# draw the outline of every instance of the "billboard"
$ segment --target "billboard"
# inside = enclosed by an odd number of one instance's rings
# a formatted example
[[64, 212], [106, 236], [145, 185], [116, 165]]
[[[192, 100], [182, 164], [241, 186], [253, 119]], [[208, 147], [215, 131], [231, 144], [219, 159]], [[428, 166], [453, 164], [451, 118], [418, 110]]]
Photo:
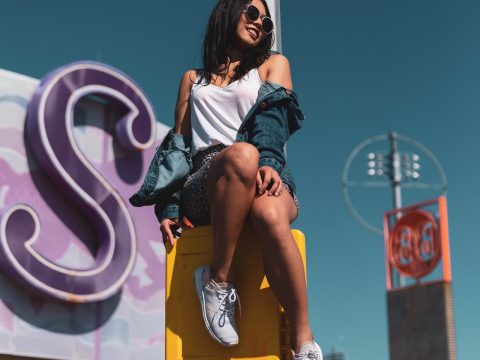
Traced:
[[[139, 87], [124, 74], [107, 66], [91, 63], [76, 63], [51, 72], [41, 81], [0, 69], [0, 194], [1, 264], [4, 271], [0, 272], [0, 353], [59, 359], [160, 359], [164, 352], [164, 248], [152, 208], [133, 208], [126, 199], [139, 188], [156, 145], [162, 140], [168, 129], [156, 121], [148, 100]], [[137, 141], [128, 137], [137, 134]], [[139, 130], [133, 125], [138, 120]]]

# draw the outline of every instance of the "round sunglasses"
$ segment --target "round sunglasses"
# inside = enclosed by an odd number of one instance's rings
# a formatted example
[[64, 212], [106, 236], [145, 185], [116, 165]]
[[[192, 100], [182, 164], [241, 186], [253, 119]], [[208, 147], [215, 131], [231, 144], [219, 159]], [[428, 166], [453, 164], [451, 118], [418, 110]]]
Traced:
[[[249, 4], [244, 11], [246, 15], [247, 19], [253, 22], [257, 20], [260, 16], [260, 12], [258, 8], [255, 6], [251, 4]], [[264, 16], [261, 18], [262, 22], [262, 32], [268, 35], [269, 34], [273, 31], [274, 25], [272, 19], [267, 16]]]

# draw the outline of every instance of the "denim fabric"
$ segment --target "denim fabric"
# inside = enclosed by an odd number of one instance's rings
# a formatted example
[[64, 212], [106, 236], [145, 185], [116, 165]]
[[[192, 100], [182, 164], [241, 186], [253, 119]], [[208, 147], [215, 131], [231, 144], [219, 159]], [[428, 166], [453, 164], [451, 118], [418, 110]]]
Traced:
[[155, 214], [159, 222], [166, 218], [173, 219], [177, 219], [181, 218], [180, 210], [180, 206], [181, 190], [177, 190], [176, 192], [156, 203], [154, 209]]
[[[301, 127], [304, 116], [299, 107], [297, 95], [293, 91], [285, 89], [280, 85], [268, 81], [263, 83], [259, 91], [259, 97], [246, 116], [239, 129], [236, 140], [238, 142], [247, 142], [257, 147], [260, 154], [259, 166], [269, 165], [278, 172], [283, 182], [289, 186], [291, 190], [295, 193], [295, 184], [293, 175], [286, 165], [286, 157], [284, 151], [285, 144], [291, 135]], [[166, 218], [181, 218], [180, 200], [181, 190], [173, 191], [167, 196], [162, 196], [155, 206], [155, 213], [159, 222]]]
[[170, 130], [160, 146], [157, 148], [141, 187], [142, 188], [129, 198], [131, 204], [138, 207], [148, 205], [153, 205], [162, 202], [170, 201], [172, 194], [179, 190], [192, 168], [192, 163], [190, 153], [190, 139], [187, 138]]
[[259, 92], [259, 96], [256, 102], [246, 116], [239, 129], [237, 136], [237, 142], [247, 142], [255, 146], [259, 151], [260, 155], [259, 166], [269, 166], [275, 169], [279, 174], [283, 182], [290, 186], [294, 193], [296, 189], [293, 175], [286, 165], [286, 158], [284, 150], [285, 145], [290, 136], [301, 127], [304, 116], [299, 107], [297, 95], [293, 91], [285, 89], [281, 85], [267, 81], [261, 85]]

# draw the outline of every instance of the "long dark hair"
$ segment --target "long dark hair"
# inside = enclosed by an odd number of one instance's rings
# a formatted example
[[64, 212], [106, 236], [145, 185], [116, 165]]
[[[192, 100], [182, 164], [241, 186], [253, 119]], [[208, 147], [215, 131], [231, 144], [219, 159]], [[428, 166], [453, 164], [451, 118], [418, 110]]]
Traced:
[[[209, 84], [212, 79], [212, 74], [220, 74], [225, 75], [222, 66], [229, 63], [228, 53], [229, 47], [233, 46], [237, 40], [236, 36], [236, 31], [238, 23], [246, 6], [252, 1], [250, 0], [220, 0], [211, 13], [207, 27], [203, 47], [203, 68], [201, 71], [201, 77]], [[274, 38], [272, 33], [265, 35], [258, 45], [250, 49], [240, 62], [238, 66], [236, 67], [232, 81], [238, 80], [246, 74], [250, 70], [259, 66], [270, 56]], [[271, 17], [267, 4], [265, 0], [261, 0], [265, 7], [267, 16]]]

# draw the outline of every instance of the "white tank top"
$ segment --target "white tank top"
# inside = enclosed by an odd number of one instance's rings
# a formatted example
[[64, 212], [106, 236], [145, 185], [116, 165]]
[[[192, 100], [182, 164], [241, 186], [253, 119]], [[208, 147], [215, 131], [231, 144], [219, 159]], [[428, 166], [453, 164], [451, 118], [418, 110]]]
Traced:
[[258, 70], [254, 68], [241, 78], [222, 88], [213, 84], [207, 84], [204, 78], [200, 83], [193, 84], [190, 95], [191, 115], [192, 137], [192, 155], [194, 155], [199, 151], [220, 143], [228, 146], [234, 143], [239, 128], [244, 118], [256, 101], [261, 84]]

